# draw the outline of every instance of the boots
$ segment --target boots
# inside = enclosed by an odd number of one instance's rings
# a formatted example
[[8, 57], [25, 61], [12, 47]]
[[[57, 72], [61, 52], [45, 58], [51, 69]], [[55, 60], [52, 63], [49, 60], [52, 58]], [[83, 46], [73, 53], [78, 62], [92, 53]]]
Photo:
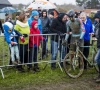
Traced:
[[40, 72], [40, 70], [38, 66], [38, 64], [34, 64], [34, 66], [33, 70], [36, 72]]

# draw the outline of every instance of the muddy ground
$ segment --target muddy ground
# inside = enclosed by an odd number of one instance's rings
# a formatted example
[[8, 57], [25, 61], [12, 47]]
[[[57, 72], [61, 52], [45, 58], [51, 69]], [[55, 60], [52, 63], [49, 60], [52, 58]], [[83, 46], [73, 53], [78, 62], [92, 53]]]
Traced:
[[1, 88], [0, 90], [100, 90], [100, 84], [99, 83], [95, 83], [95, 79], [94, 81], [93, 78], [83, 78], [79, 79], [74, 80], [76, 79], [74, 79], [68, 82], [67, 80], [63, 82], [61, 81], [62, 82], [53, 83], [49, 83], [38, 85], [33, 85], [35, 86], [29, 85], [28, 85], [22, 88], [16, 88], [13, 86], [12, 86], [8, 88], [4, 87], [6, 88]]

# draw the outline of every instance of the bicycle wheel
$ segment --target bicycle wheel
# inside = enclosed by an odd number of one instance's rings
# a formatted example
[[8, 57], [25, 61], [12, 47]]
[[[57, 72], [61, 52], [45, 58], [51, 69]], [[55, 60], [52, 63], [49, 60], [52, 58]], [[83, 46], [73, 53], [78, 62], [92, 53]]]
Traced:
[[68, 54], [67, 54], [64, 59], [63, 64], [65, 72], [68, 76], [72, 78], [76, 78], [80, 77], [83, 73], [84, 69], [84, 64], [83, 59], [81, 55], [76, 55], [76, 53], [72, 52]]

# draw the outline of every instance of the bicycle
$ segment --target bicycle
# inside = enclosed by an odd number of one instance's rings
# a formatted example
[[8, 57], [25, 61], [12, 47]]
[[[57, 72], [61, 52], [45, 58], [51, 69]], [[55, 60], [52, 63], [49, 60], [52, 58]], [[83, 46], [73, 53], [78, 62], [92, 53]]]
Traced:
[[[94, 62], [94, 58], [95, 56], [97, 51], [94, 45], [94, 43], [95, 39], [94, 41], [91, 35], [90, 46], [83, 46], [79, 46], [79, 42], [77, 41], [76, 40], [74, 44], [76, 47], [75, 51], [69, 52], [65, 57], [63, 62], [64, 70], [67, 75], [72, 78], [76, 78], [80, 77], [83, 73], [84, 69], [84, 63], [83, 59], [85, 59], [88, 63], [90, 66], [95, 67], [96, 70], [98, 71], [97, 65], [95, 61]], [[85, 57], [83, 53], [80, 49], [80, 47], [82, 48], [93, 47], [91, 48], [92, 50], [92, 60], [91, 61], [87, 58]]]

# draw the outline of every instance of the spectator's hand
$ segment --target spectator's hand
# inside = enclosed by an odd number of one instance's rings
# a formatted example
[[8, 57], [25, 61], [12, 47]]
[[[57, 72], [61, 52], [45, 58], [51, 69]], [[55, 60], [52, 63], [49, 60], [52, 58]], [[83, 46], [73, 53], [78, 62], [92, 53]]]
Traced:
[[15, 42], [11, 42], [11, 45], [16, 45], [18, 43]]
[[28, 37], [28, 35], [27, 34], [23, 34], [23, 37]]
[[56, 33], [60, 36], [64, 34], [63, 33], [59, 31]]
[[44, 38], [44, 41], [47, 42], [48, 42], [48, 38]]
[[94, 36], [94, 33], [90, 33], [91, 36]]
[[38, 45], [34, 44], [34, 48], [38, 47], [36, 46]]
[[20, 36], [20, 39], [24, 44], [25, 40], [23, 36]]

